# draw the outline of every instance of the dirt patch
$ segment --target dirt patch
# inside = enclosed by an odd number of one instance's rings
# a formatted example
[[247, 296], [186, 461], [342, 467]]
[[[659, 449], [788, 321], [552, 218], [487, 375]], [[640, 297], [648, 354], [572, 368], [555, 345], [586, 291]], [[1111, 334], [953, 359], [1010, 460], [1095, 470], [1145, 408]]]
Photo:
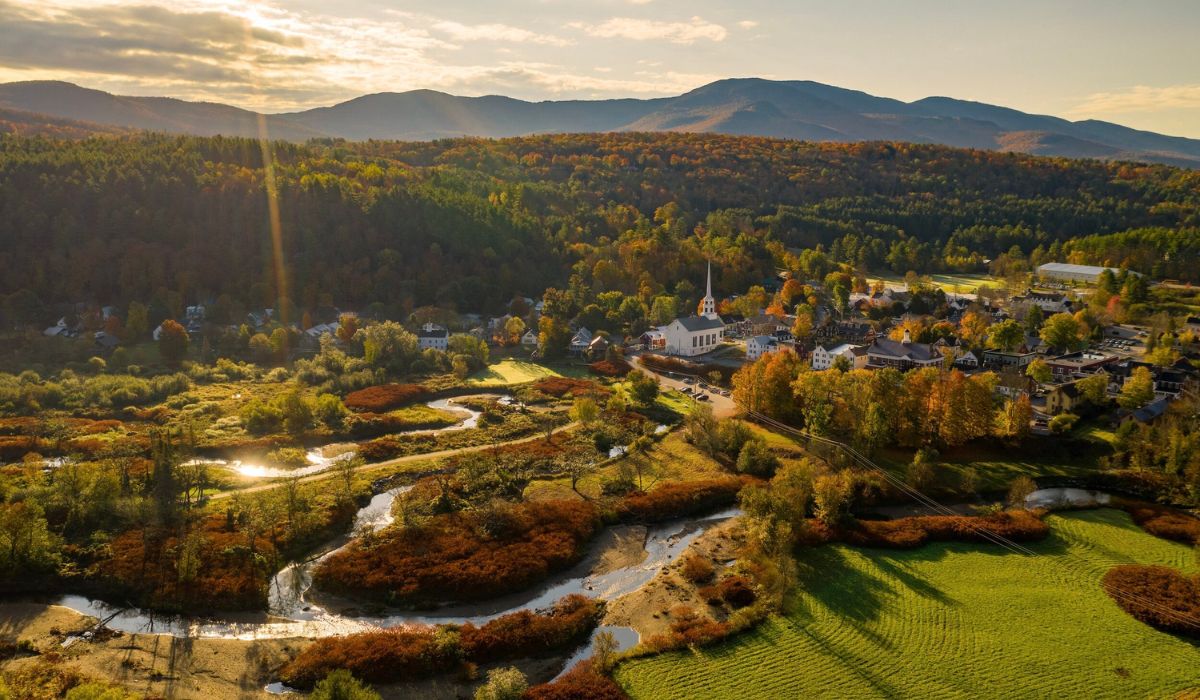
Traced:
[[619, 526], [606, 529], [597, 539], [596, 546], [598, 554], [592, 564], [591, 575], [603, 575], [619, 569], [635, 566], [643, 562], [647, 556], [645, 545], [647, 530], [644, 526]]
[[[0, 637], [10, 640], [30, 640], [39, 651], [61, 653], [63, 666], [86, 676], [115, 682], [145, 696], [211, 700], [215, 698], [272, 698], [263, 690], [286, 660], [310, 642], [303, 639], [255, 640], [213, 639], [180, 639], [162, 635], [117, 633], [111, 636], [99, 634], [96, 641], [78, 641], [64, 649], [61, 644], [67, 634], [86, 631], [96, 623], [95, 619], [58, 606], [29, 603], [2, 603], [0, 607]], [[0, 668], [13, 669], [36, 662], [37, 656], [11, 660]]]
[[[608, 603], [605, 617], [600, 624], [631, 627], [645, 640], [655, 635], [669, 633], [671, 621], [669, 613], [672, 607], [682, 604], [720, 620], [725, 616], [710, 605], [697, 593], [698, 586], [688, 581], [681, 573], [682, 562], [688, 557], [684, 555], [658, 573], [648, 583], [637, 590]], [[732, 519], [721, 523], [704, 532], [688, 547], [687, 552], [712, 562], [719, 573], [730, 564], [744, 541], [744, 536], [739, 519]]]

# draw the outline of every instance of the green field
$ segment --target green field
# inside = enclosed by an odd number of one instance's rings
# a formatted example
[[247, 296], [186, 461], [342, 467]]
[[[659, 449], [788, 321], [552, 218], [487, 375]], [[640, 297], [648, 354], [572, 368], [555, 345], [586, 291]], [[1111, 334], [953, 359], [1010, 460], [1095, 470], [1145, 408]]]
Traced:
[[1101, 590], [1099, 580], [1108, 567], [1123, 562], [1157, 563], [1195, 571], [1196, 555], [1191, 548], [1152, 537], [1133, 525], [1126, 514], [1114, 509], [1050, 516], [1053, 536], [1031, 547], [1043, 557], [1024, 557], [996, 548], [957, 543], [937, 543], [912, 551], [867, 550], [832, 545], [802, 553], [803, 574], [788, 612], [727, 643], [695, 652], [678, 652], [628, 661], [615, 674], [633, 698], [865, 698], [888, 697], [931, 698], [1163, 698], [1200, 686], [1200, 644], [1156, 631], [1126, 615]]
[[[999, 287], [1002, 283], [986, 274], [934, 274], [928, 276], [934, 284], [949, 293], [974, 293], [978, 287]], [[871, 284], [878, 280], [882, 280], [885, 284], [895, 287], [905, 287], [904, 275], [887, 274], [869, 276], [867, 282]]]
[[506, 386], [531, 382], [546, 377], [563, 376], [558, 372], [541, 364], [515, 359], [506, 359], [489, 366], [466, 379], [468, 384], [482, 386]]

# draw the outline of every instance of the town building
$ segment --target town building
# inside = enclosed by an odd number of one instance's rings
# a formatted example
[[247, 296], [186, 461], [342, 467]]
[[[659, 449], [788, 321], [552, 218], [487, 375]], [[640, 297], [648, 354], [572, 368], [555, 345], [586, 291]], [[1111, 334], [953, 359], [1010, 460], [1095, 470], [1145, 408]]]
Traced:
[[845, 357], [853, 369], [860, 369], [866, 367], [868, 360], [868, 350], [866, 346], [847, 343], [823, 345], [819, 344], [814, 348], [811, 357], [811, 365], [814, 370], [826, 370], [833, 367], [837, 357]]
[[417, 333], [418, 345], [420, 350], [433, 349], [445, 351], [448, 349], [448, 338], [449, 334], [447, 329], [432, 323], [425, 323]]
[[912, 342], [909, 331], [905, 329], [902, 341], [897, 341], [885, 338], [877, 338], [868, 347], [868, 367], [877, 368], [890, 367], [905, 370], [917, 367], [936, 366], [942, 361], [941, 355], [932, 345]]
[[[1046, 263], [1037, 267], [1037, 274], [1044, 279], [1069, 282], [1080, 282], [1088, 284], [1095, 284], [1103, 270], [1109, 270], [1115, 275], [1121, 271], [1117, 268], [1085, 265], [1063, 263]], [[1140, 274], [1131, 270], [1129, 274]]]
[[719, 345], [726, 331], [725, 321], [716, 313], [716, 303], [712, 292], [710, 263], [708, 269], [706, 293], [699, 306], [700, 315], [677, 318], [669, 324], [658, 329], [663, 335], [662, 348], [666, 353], [682, 356], [695, 356], [712, 351]]
[[753, 336], [747, 340], [746, 360], [751, 361], [756, 360], [764, 354], [774, 351], [778, 346], [778, 340], [771, 336], [760, 335], [758, 336]]

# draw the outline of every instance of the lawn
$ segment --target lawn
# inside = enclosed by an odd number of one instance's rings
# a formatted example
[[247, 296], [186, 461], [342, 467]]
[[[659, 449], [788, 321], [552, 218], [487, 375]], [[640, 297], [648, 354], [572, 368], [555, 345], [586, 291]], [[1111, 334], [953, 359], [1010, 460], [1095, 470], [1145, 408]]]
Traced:
[[562, 376], [560, 373], [541, 364], [510, 358], [491, 365], [484, 369], [474, 374], [467, 379], [467, 384], [482, 386], [506, 386], [531, 382], [546, 377]]
[[855, 549], [837, 544], [801, 553], [801, 580], [787, 612], [726, 643], [696, 652], [677, 652], [628, 661], [618, 668], [616, 676], [633, 698], [823, 697], [1000, 698], [1025, 697], [1088, 698], [1168, 697], [1200, 686], [1200, 644], [1151, 629], [1120, 610], [1100, 588], [1100, 577], [1114, 564], [1131, 562], [1156, 563], [1196, 571], [1196, 556], [1190, 548], [1145, 534], [1120, 510], [1098, 510], [1050, 516], [1051, 538], [1030, 547], [1042, 556], [1026, 557], [978, 545], [942, 542], [911, 551]]

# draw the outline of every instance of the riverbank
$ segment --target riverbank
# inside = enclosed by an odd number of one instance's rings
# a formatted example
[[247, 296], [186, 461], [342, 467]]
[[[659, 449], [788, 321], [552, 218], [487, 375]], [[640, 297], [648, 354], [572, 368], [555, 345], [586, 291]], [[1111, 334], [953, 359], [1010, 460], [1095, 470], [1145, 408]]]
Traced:
[[93, 629], [99, 620], [62, 606], [38, 603], [0, 602], [0, 639], [13, 642], [27, 641], [42, 655], [19, 657], [0, 663], [1, 670], [14, 671], [55, 654], [60, 658], [56, 665], [86, 677], [115, 682], [144, 696], [211, 700], [215, 698], [271, 698], [264, 689], [284, 663], [312, 641], [298, 638], [250, 640], [231, 639], [179, 638], [161, 634], [116, 632], [97, 634], [91, 641], [80, 639], [64, 647], [63, 643], [69, 636]]

